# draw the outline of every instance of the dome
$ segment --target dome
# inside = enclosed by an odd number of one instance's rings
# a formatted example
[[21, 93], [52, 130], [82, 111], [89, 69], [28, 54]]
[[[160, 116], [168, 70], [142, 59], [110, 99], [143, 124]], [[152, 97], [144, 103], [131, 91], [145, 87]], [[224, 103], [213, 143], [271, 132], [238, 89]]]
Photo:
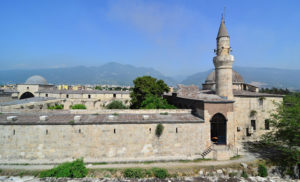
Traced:
[[44, 77], [37, 75], [35, 75], [30, 77], [26, 80], [25, 84], [41, 85], [48, 85], [48, 83], [45, 78], [42, 78]]
[[[232, 71], [232, 79], [233, 83], [244, 83], [244, 81], [241, 75], [237, 72], [233, 70]], [[211, 72], [208, 76], [205, 81], [205, 83], [209, 84], [210, 83], [215, 83], [215, 71], [214, 71], [212, 72]]]

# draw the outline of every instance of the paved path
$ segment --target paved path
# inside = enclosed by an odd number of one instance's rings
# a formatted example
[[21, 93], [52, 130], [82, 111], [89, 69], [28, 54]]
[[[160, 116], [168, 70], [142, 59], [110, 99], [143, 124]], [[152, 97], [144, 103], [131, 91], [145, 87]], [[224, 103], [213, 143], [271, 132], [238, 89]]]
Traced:
[[[251, 154], [247, 154], [240, 158], [235, 160], [219, 161], [209, 161], [189, 162], [166, 162], [148, 163], [150, 164], [144, 163], [129, 163], [113, 164], [93, 165], [89, 164], [88, 163], [87, 168], [93, 169], [110, 168], [127, 168], [136, 167], [149, 168], [153, 167], [172, 168], [176, 168], [195, 167], [216, 166], [231, 165], [238, 164], [242, 162], [249, 162], [253, 161], [257, 159], [258, 158]], [[0, 169], [9, 169], [30, 170], [41, 170], [50, 169], [56, 165], [0, 165]]]

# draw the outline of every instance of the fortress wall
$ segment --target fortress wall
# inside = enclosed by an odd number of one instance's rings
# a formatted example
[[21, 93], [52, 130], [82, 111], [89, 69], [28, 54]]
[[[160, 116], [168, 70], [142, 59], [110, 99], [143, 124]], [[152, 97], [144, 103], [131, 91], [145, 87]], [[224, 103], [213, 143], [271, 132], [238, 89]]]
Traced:
[[82, 125], [0, 125], [0, 163], [58, 163], [76, 158], [83, 157], [86, 162], [123, 161], [154, 160], [167, 160], [200, 158], [199, 154], [205, 150], [205, 143], [209, 132], [203, 123], [195, 123], [181, 122], [183, 123], [164, 124], [164, 130], [162, 135], [159, 139], [155, 134], [155, 129], [157, 124], [110, 124]]

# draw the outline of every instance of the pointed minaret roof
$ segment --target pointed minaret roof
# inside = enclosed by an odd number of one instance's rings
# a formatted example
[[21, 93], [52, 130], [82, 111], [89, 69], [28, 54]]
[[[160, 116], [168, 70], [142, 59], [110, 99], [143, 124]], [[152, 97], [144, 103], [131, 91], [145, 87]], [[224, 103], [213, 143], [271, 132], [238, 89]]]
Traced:
[[219, 28], [219, 32], [218, 33], [217, 38], [224, 37], [229, 37], [225, 24], [223, 20], [223, 19], [222, 17], [221, 23]]

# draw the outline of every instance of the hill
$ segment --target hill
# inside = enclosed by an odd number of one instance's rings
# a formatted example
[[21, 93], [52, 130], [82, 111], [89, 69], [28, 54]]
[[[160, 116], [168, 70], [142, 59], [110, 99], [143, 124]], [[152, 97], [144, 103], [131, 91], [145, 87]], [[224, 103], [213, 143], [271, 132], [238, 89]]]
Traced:
[[138, 76], [149, 75], [154, 77], [160, 79], [164, 80], [167, 84], [172, 85], [176, 85], [176, 81], [170, 77], [165, 76], [161, 73], [151, 68], [140, 67], [136, 67], [131, 65], [126, 65], [113, 62], [96, 67], [89, 67], [81, 66], [65, 68], [40, 69], [28, 70], [4, 70], [0, 71], [0, 84], [17, 83], [24, 83], [29, 76], [36, 75], [40, 75], [44, 77], [49, 83], [54, 84], [99, 84], [122, 85], [133, 85], [132, 81]]
[[[257, 86], [262, 87], [269, 87], [286, 88], [294, 90], [300, 89], [300, 84], [299, 80], [300, 76], [300, 70], [289, 70], [285, 69], [269, 68], [261, 68], [241, 67], [234, 67], [234, 70], [240, 73], [244, 79], [245, 83], [250, 83]], [[185, 80], [181, 81], [182, 84], [191, 85], [189, 84], [194, 84], [200, 87], [202, 86], [202, 84], [205, 80], [208, 75], [212, 70], [208, 70], [210, 71], [200, 72], [187, 77]]]

